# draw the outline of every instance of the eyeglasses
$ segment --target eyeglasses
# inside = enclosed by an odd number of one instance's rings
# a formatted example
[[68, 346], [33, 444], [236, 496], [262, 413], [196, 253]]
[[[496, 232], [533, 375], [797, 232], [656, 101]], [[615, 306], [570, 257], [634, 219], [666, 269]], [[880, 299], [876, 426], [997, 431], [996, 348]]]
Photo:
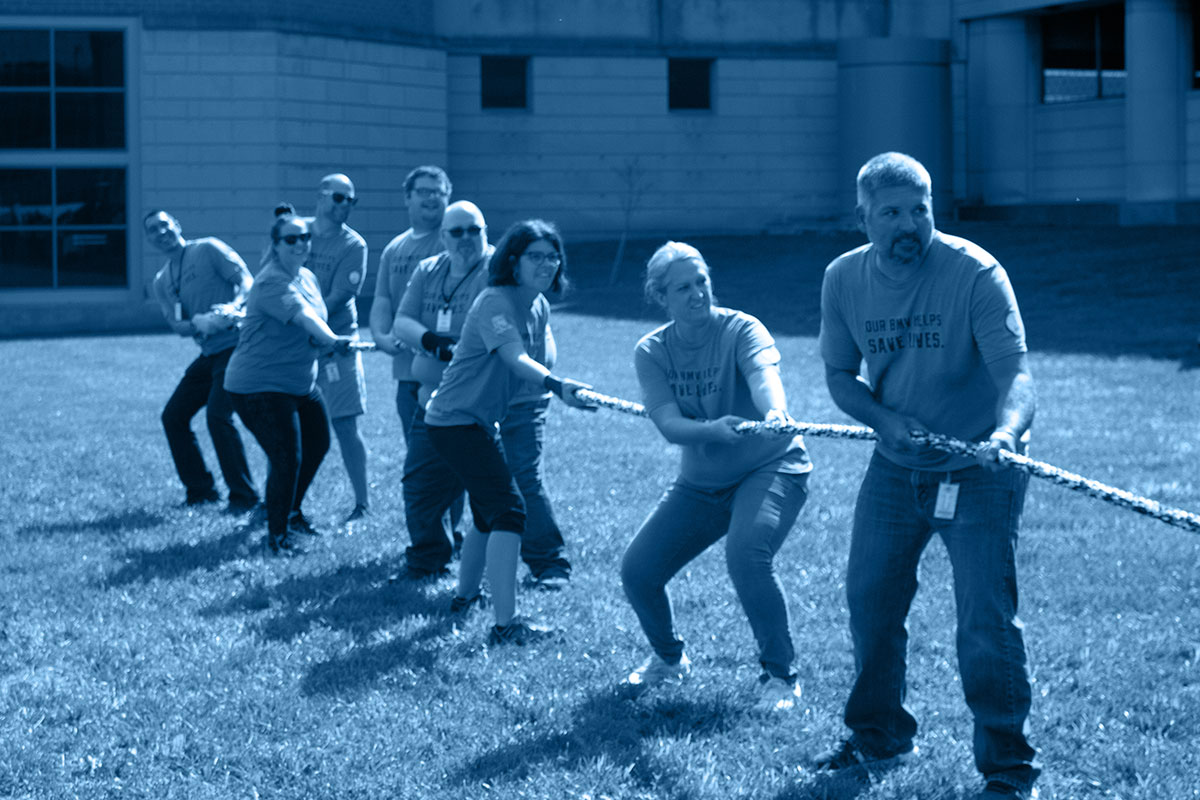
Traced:
[[449, 193], [443, 189], [435, 189], [424, 187], [417, 187], [412, 189], [412, 193], [423, 199], [429, 199], [433, 197], [446, 197]]
[[312, 238], [311, 232], [304, 232], [306, 233], [294, 234], [289, 234], [281, 236], [277, 241], [281, 241], [290, 246], [297, 244], [299, 242], [309, 242]]
[[335, 204], [340, 204], [345, 203], [354, 206], [357, 202], [357, 197], [353, 195], [349, 195], [341, 192], [334, 192], [326, 190], [321, 193], [325, 195], [330, 196]]
[[482, 233], [483, 228], [477, 225], [473, 225], [468, 227], [457, 227], [446, 229], [446, 233], [453, 238], [457, 239], [462, 238], [464, 234], [468, 234], [473, 237]]
[[534, 267], [539, 267], [547, 263], [553, 266], [559, 266], [562, 262], [562, 255], [556, 252], [530, 251], [526, 251], [523, 255]]

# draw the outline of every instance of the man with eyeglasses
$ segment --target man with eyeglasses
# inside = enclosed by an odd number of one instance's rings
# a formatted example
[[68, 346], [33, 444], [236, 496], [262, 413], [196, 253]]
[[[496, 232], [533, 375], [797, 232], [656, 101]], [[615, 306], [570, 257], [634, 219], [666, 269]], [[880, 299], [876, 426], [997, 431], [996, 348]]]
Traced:
[[177, 472], [186, 489], [185, 505], [192, 506], [219, 501], [220, 497], [192, 430], [191, 419], [205, 407], [207, 425], [229, 494], [226, 512], [240, 514], [251, 510], [259, 503], [240, 436], [234, 424], [232, 401], [223, 387], [225, 370], [239, 336], [235, 321], [254, 280], [237, 252], [218, 238], [184, 239], [179, 221], [165, 210], [153, 210], [144, 216], [144, 232], [148, 243], [169, 257], [153, 280], [152, 290], [170, 327], [179, 335], [195, 338], [201, 354], [190, 364], [162, 412], [162, 422]]
[[[366, 280], [368, 250], [365, 240], [345, 223], [357, 199], [353, 183], [345, 174], [329, 174], [320, 181], [315, 213], [311, 223], [312, 247], [307, 266], [317, 277], [329, 317], [328, 325], [336, 335], [358, 337], [356, 298]], [[347, 523], [363, 519], [369, 512], [365, 445], [357, 426], [357, 418], [364, 413], [366, 392], [361, 354], [357, 351], [347, 354], [330, 353], [319, 360], [318, 382], [355, 496], [355, 507], [346, 519]]]
[[443, 251], [440, 229], [452, 187], [449, 178], [439, 166], [425, 165], [413, 169], [404, 180], [405, 199], [410, 227], [391, 241], [381, 253], [376, 279], [375, 293], [370, 312], [370, 327], [377, 347], [393, 356], [393, 377], [397, 380], [396, 405], [406, 443], [418, 408], [419, 381], [412, 374], [413, 351], [398, 341], [393, 332], [394, 315], [414, 270], [420, 262]]
[[417, 352], [412, 361], [412, 375], [420, 384], [417, 409], [409, 431], [403, 481], [406, 521], [412, 545], [406, 549], [407, 576], [415, 580], [445, 574], [453, 552], [451, 508], [461, 505], [465, 487], [433, 447], [424, 424], [424, 406], [439, 383], [446, 364], [450, 361], [466, 315], [477, 295], [488, 285], [488, 262], [494, 248], [488, 242], [484, 217], [478, 207], [468, 201], [457, 201], [445, 209], [439, 233], [445, 252], [421, 261], [412, 274], [394, 318], [393, 336]]

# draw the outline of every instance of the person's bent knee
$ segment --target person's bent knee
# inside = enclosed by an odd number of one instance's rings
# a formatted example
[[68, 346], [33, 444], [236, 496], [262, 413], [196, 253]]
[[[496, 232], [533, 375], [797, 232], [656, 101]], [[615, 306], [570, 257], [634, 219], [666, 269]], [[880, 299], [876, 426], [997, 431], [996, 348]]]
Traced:
[[491, 521], [490, 530], [506, 531], [522, 535], [524, 534], [526, 518], [524, 513], [516, 509], [512, 509], [504, 512]]

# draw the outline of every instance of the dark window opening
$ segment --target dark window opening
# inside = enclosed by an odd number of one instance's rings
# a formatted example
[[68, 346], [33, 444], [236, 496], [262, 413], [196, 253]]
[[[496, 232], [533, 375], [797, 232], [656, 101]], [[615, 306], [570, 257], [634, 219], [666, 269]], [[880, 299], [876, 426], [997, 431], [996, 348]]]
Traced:
[[1124, 96], [1126, 79], [1124, 42], [1125, 34], [1125, 12], [1123, 4], [1112, 4], [1099, 7], [1042, 16], [1042, 44], [1043, 102], [1047, 104], [1090, 100]]
[[708, 110], [712, 108], [711, 82], [712, 78], [713, 59], [694, 58], [669, 58], [668, 63], [668, 110]]
[[528, 109], [528, 74], [529, 58], [518, 56], [481, 56], [481, 109]]

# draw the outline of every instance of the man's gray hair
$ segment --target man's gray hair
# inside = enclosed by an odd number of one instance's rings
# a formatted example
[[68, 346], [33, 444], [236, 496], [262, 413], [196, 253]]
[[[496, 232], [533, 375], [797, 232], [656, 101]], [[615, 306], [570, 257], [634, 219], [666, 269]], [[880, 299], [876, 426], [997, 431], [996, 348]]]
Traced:
[[893, 187], [909, 187], [931, 191], [932, 182], [930, 175], [924, 166], [913, 157], [898, 152], [885, 152], [873, 157], [862, 166], [857, 175], [857, 205], [865, 209], [878, 190]]

